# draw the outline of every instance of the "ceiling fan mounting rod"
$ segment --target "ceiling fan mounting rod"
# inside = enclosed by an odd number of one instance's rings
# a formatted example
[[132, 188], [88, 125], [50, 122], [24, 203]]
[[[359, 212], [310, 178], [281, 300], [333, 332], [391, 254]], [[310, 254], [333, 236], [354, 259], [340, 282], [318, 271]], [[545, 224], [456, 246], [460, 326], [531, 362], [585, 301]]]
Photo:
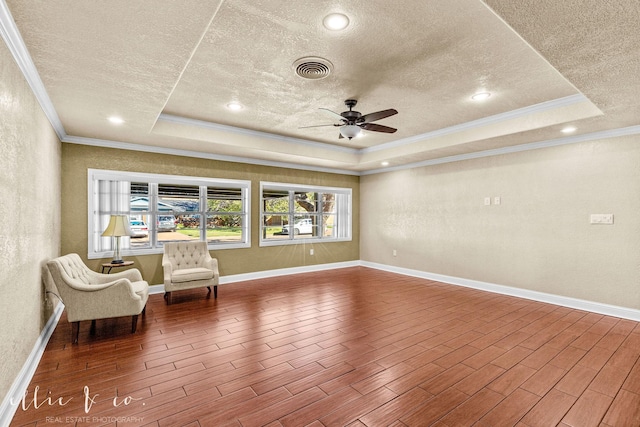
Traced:
[[352, 108], [357, 104], [357, 100], [350, 99], [345, 100], [345, 104], [349, 109], [349, 111], [346, 111], [340, 114], [346, 121], [348, 125], [355, 125], [362, 115], [357, 111], [353, 111]]

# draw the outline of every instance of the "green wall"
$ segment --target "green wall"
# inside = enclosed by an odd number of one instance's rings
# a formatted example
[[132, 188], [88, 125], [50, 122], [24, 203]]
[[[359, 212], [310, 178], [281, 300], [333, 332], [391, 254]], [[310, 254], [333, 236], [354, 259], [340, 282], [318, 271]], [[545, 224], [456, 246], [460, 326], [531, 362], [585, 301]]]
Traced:
[[4, 43], [0, 43], [0, 131], [0, 204], [2, 208], [2, 224], [0, 232], [0, 312], [3, 316], [0, 331], [0, 396], [5, 396], [22, 368], [38, 339], [57, 302], [51, 295], [46, 299], [42, 276], [43, 265], [49, 260], [59, 255], [60, 229], [60, 168], [61, 144], [22, 74]]
[[[78, 253], [92, 269], [99, 271], [101, 263], [110, 259], [87, 259], [87, 211], [87, 169], [98, 169], [231, 179], [251, 180], [251, 248], [218, 250], [210, 252], [218, 260], [221, 276], [311, 265], [359, 260], [359, 177], [353, 176], [220, 161], [205, 159], [80, 145], [65, 143], [62, 149], [62, 230], [61, 247], [62, 253]], [[279, 182], [321, 186], [351, 188], [353, 192], [353, 241], [345, 242], [312, 243], [266, 247], [259, 247], [259, 211], [260, 207], [259, 192], [261, 181]], [[145, 279], [152, 285], [163, 284], [161, 254], [135, 256], [124, 256], [128, 260], [133, 260]], [[312, 247], [315, 255], [308, 255]]]

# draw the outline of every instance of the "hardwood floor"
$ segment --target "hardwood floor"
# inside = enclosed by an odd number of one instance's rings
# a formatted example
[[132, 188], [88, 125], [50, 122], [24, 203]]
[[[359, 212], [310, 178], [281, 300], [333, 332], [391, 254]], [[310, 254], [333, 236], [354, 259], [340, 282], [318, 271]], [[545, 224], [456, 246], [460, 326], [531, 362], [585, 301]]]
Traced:
[[640, 326], [637, 322], [360, 267], [252, 281], [220, 286], [218, 299], [206, 299], [206, 289], [174, 293], [174, 305], [166, 306], [161, 295], [152, 295], [135, 334], [130, 334], [130, 318], [98, 320], [95, 336], [89, 335], [90, 322], [82, 322], [79, 345], [70, 345], [71, 328], [63, 313], [25, 397], [15, 416], [11, 426], [115, 425], [158, 426], [441, 426], [640, 426]]

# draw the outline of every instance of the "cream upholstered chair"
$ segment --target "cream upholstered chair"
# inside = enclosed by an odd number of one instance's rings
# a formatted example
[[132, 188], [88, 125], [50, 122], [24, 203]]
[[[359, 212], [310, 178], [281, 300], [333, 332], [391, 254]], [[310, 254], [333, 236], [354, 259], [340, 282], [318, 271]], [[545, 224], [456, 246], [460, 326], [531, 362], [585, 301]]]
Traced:
[[140, 271], [135, 268], [112, 274], [102, 274], [89, 269], [82, 261], [78, 254], [73, 253], [53, 259], [47, 263], [47, 268], [65, 306], [68, 321], [72, 323], [72, 340], [74, 344], [78, 342], [79, 328], [80, 321], [92, 320], [91, 333], [95, 332], [95, 320], [100, 319], [127, 316], [132, 316], [132, 334], [136, 331], [138, 315], [145, 312], [149, 288], [147, 282], [143, 280]]
[[211, 291], [211, 285], [214, 289], [214, 298], [217, 298], [217, 287], [219, 279], [218, 264], [217, 259], [211, 257], [207, 246], [207, 242], [199, 241], [182, 241], [178, 242], [168, 242], [164, 243], [164, 253], [162, 261], [164, 276], [165, 298], [168, 305], [173, 301], [171, 295], [173, 291], [205, 287], [209, 289], [209, 295]]

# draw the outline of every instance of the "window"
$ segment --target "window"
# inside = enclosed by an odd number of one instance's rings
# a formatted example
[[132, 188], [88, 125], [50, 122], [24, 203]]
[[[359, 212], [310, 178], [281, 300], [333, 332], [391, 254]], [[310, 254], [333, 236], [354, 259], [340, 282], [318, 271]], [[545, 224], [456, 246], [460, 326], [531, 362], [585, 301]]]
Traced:
[[331, 188], [315, 187], [287, 184], [262, 182], [261, 187], [261, 225], [260, 242], [261, 246], [304, 243], [310, 240], [335, 241], [351, 240], [351, 188]]
[[250, 222], [249, 217], [250, 181], [242, 181], [96, 170], [89, 170], [89, 258], [100, 258], [112, 256], [114, 239], [101, 236], [112, 214], [128, 215], [132, 236], [120, 238], [124, 254], [140, 254], [163, 253], [162, 245], [167, 241], [196, 240], [207, 241], [210, 249], [250, 247]]

